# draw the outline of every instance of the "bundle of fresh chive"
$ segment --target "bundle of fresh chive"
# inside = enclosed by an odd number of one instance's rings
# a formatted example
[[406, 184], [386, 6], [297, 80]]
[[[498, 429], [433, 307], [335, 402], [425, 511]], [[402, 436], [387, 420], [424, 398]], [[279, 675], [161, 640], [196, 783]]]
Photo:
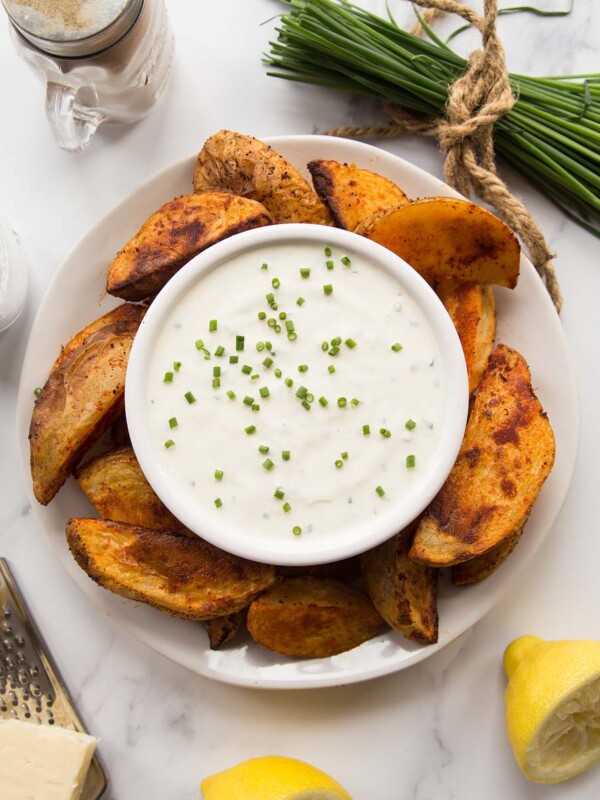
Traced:
[[[278, 40], [270, 43], [271, 51], [265, 62], [274, 69], [268, 73], [276, 77], [362, 93], [393, 102], [401, 107], [436, 117], [443, 115], [450, 85], [466, 70], [466, 63], [423, 22], [429, 41], [404, 31], [391, 20], [386, 20], [344, 0], [284, 0], [291, 10], [281, 18], [277, 31]], [[516, 101], [511, 111], [496, 124], [494, 135], [497, 152], [527, 177], [566, 214], [595, 235], [600, 237], [600, 73], [583, 75], [544, 77], [510, 76]]]

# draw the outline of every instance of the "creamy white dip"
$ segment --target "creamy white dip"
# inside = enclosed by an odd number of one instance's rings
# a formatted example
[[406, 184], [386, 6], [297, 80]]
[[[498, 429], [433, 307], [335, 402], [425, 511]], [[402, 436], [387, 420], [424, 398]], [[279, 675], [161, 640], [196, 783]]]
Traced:
[[424, 314], [395, 278], [370, 259], [333, 248], [330, 256], [325, 235], [322, 246], [312, 243], [275, 244], [243, 252], [203, 275], [172, 310], [158, 335], [149, 365], [146, 406], [155, 455], [188, 500], [251, 535], [253, 530], [276, 537], [325, 536], [387, 512], [427, 471], [439, 440], [446, 403], [446, 377], [435, 336]]

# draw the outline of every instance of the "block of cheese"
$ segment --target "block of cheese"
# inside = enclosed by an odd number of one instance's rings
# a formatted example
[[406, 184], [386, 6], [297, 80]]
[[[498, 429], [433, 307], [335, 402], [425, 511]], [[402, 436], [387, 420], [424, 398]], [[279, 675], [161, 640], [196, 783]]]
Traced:
[[96, 744], [94, 737], [66, 729], [8, 719], [0, 719], [0, 797], [12, 800], [79, 800]]

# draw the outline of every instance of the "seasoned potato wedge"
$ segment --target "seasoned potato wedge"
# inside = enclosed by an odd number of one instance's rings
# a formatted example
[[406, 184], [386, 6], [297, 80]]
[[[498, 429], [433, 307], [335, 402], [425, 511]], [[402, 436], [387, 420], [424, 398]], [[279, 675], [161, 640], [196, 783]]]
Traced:
[[239, 611], [223, 616], [209, 619], [204, 621], [204, 625], [206, 629], [209, 639], [209, 645], [211, 650], [218, 650], [230, 641], [236, 636], [242, 625], [245, 617], [245, 611]]
[[110, 294], [129, 300], [140, 300], [156, 294], [174, 274], [196, 255], [210, 246], [239, 232], [271, 224], [273, 220], [262, 205], [252, 200], [221, 193], [196, 194], [179, 197], [165, 204], [149, 218], [116, 256], [109, 269], [107, 281], [107, 290]]
[[361, 555], [362, 568], [366, 589], [377, 610], [390, 626], [410, 640], [425, 643], [435, 643], [438, 639], [438, 620], [437, 597], [438, 570], [411, 560], [408, 556], [416, 526], [411, 526], [375, 548]]
[[329, 209], [336, 225], [352, 232], [360, 222], [373, 214], [394, 208], [410, 201], [401, 189], [384, 177], [365, 169], [358, 168], [354, 165], [330, 160], [314, 160], [307, 165], [312, 177], [314, 187], [321, 200]]
[[163, 531], [180, 533], [195, 537], [164, 505], [147, 481], [131, 448], [125, 447], [108, 452], [91, 459], [76, 470], [74, 475], [83, 491], [102, 518]]
[[433, 566], [450, 566], [480, 555], [510, 538], [524, 523], [553, 464], [555, 451], [554, 437], [549, 421], [532, 389], [530, 372], [522, 355], [504, 345], [498, 345], [492, 354], [481, 385], [473, 403], [461, 450], [446, 482], [421, 519], [410, 553], [411, 557]]
[[476, 583], [488, 577], [500, 567], [516, 547], [520, 540], [524, 531], [524, 525], [507, 539], [481, 555], [455, 565], [451, 569], [451, 580], [454, 585], [461, 586]]
[[256, 642], [276, 652], [289, 656], [304, 658], [318, 658], [331, 656], [351, 649], [381, 633], [387, 626], [367, 597], [356, 589], [334, 580], [306, 576], [286, 579], [252, 602], [249, 609], [247, 622], [249, 631]]
[[176, 534], [147, 529], [123, 523], [92, 519], [69, 519], [66, 530], [68, 544], [76, 561], [87, 574], [101, 586], [119, 595], [143, 602], [177, 617], [194, 620], [201, 620], [233, 613], [242, 609], [258, 594], [273, 585], [276, 578], [273, 567], [248, 561], [226, 553], [199, 538], [190, 538]]
[[129, 354], [139, 322], [130, 321], [110, 324], [92, 333], [76, 348], [68, 353], [52, 371], [34, 407], [30, 427], [30, 462], [34, 493], [39, 502], [45, 505], [49, 503], [91, 446], [122, 412], [126, 370]]
[[268, 145], [250, 136], [230, 131], [222, 130], [208, 139], [199, 154], [194, 175], [194, 192], [228, 192], [262, 203], [277, 223], [298, 222], [331, 225], [331, 218], [329, 212], [307, 182], [294, 167]]
[[520, 247], [516, 238], [507, 225], [488, 211], [466, 200], [444, 197], [433, 197], [406, 204], [378, 218], [368, 220], [355, 231], [391, 250], [405, 260], [432, 285], [448, 280], [493, 284], [512, 288], [516, 286], [519, 274]]
[[358, 557], [352, 557], [340, 561], [314, 565], [310, 566], [283, 566], [277, 567], [277, 572], [285, 577], [311, 576], [325, 578], [331, 578], [346, 583], [352, 583], [360, 578], [361, 572], [360, 561]]
[[479, 385], [493, 349], [496, 330], [496, 309], [492, 286], [470, 283], [446, 282], [439, 285], [436, 290], [450, 316], [459, 336], [465, 357], [469, 383], [469, 393], [473, 393]]

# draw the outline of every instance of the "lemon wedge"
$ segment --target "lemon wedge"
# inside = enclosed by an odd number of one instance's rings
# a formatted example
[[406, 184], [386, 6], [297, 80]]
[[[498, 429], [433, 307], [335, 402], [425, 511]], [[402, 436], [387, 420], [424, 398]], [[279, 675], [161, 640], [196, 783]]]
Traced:
[[505, 698], [507, 731], [514, 755], [525, 776], [531, 781], [541, 783], [557, 783], [578, 775], [600, 761], [600, 641], [545, 641], [533, 636], [524, 636], [514, 641], [507, 649], [504, 656], [504, 666], [508, 679]]
[[227, 770], [215, 774], [202, 781], [201, 790], [204, 800], [352, 800], [351, 796], [334, 780], [322, 771], [304, 762], [295, 759], [277, 756], [266, 756], [245, 761]]

